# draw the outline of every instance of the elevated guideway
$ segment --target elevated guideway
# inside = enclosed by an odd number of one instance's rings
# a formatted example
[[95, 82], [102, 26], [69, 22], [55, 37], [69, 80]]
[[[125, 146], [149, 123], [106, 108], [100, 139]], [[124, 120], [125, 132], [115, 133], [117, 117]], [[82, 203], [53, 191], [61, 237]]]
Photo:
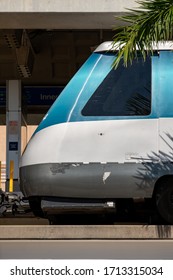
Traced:
[[45, 225], [8, 225], [10, 226], [0, 225], [0, 259], [130, 259], [161, 259], [163, 260], [172, 259], [173, 245], [173, 226], [163, 225], [109, 225], [59, 225], [55, 226]]
[[133, 259], [144, 259], [155, 260], [159, 259], [166, 260], [172, 260], [173, 240], [20, 240], [22, 241], [16, 240], [0, 241], [0, 259], [124, 259], [128, 260]]
[[161, 240], [166, 239], [173, 240], [173, 226], [165, 225], [145, 225], [147, 224], [139, 225], [123, 225], [119, 224], [111, 225], [49, 225], [44, 224], [40, 225], [0, 225], [0, 240], [94, 240], [157, 240]]

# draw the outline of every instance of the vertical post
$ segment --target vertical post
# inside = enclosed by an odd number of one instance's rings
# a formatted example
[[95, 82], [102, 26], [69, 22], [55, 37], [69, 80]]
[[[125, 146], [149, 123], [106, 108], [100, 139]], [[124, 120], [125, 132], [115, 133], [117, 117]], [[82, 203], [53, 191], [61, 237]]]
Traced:
[[2, 169], [1, 166], [2, 168], [1, 162], [0, 160], [0, 190], [1, 188], [1, 183], [2, 173]]
[[6, 150], [7, 155], [6, 158], [6, 174], [7, 180], [6, 187], [6, 191], [20, 191], [19, 186], [19, 162], [21, 154], [21, 81], [19, 80], [8, 80], [6, 83], [6, 94], [7, 98], [6, 105], [6, 124], [7, 138], [6, 136], [7, 141]]

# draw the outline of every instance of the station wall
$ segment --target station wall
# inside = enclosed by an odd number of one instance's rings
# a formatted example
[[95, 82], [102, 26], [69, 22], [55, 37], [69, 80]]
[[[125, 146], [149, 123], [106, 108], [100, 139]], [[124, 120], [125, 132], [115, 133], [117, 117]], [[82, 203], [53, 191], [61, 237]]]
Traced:
[[[5, 191], [6, 175], [6, 126], [4, 125], [0, 125], [0, 188], [4, 191]], [[27, 126], [22, 126], [21, 129], [21, 153], [22, 153], [31, 137], [37, 127], [37, 125], [29, 125], [26, 127]]]

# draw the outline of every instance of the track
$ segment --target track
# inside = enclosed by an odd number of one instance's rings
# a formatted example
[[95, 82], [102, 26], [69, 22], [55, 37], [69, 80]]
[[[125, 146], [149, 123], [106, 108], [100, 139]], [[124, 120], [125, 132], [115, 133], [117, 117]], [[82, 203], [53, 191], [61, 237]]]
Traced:
[[[151, 225], [151, 224], [155, 225], [164, 224], [164, 222], [158, 215], [152, 205], [147, 203], [139, 202], [135, 204], [128, 204], [127, 201], [121, 201], [119, 211], [115, 212], [110, 212], [95, 214], [91, 212], [87, 214], [81, 213], [71, 214], [73, 213], [67, 214], [60, 214], [55, 218], [54, 216], [52, 221], [51, 219], [51, 224], [58, 225], [101, 225], [134, 224], [140, 224]], [[5, 212], [0, 215], [0, 225], [50, 225], [50, 220], [46, 219], [35, 217], [28, 206], [22, 207], [17, 207], [14, 212], [12, 207], [7, 208]]]
[[116, 201], [116, 205], [115, 209], [107, 209], [103, 211], [99, 212], [93, 212], [89, 211], [85, 212], [75, 212], [75, 213], [67, 211], [56, 216], [52, 214], [46, 217], [50, 220], [35, 218], [30, 208], [29, 201], [25, 198], [21, 197], [20, 194], [14, 193], [0, 193], [0, 225], [18, 225], [27, 224], [25, 225], [34, 224], [48, 224], [55, 225], [77, 224], [81, 225], [94, 224], [117, 224], [121, 223], [126, 224], [145, 224], [149, 225], [154, 224], [165, 224], [165, 223], [158, 213], [152, 199], [141, 199], [137, 200], [127, 199], [120, 199]]
[[35, 217], [31, 210], [27, 211], [28, 212], [20, 211], [12, 212], [11, 209], [0, 215], [0, 226], [3, 225], [73, 225], [82, 225], [80, 226], [87, 225], [147, 225], [145, 226], [154, 225], [158, 226], [167, 224], [163, 220], [158, 214], [154, 207], [150, 204], [145, 203], [141, 202], [134, 204], [133, 203], [133, 207], [129, 206], [126, 202], [121, 202], [121, 206], [120, 211], [116, 212], [111, 212], [95, 214], [91, 212], [87, 214], [81, 213], [71, 214], [73, 213], [67, 214], [60, 214], [53, 218], [55, 219], [50, 221], [51, 220]]
[[12, 225], [48, 225], [49, 223], [49, 221], [45, 219], [37, 218], [32, 215], [15, 215], [17, 216], [10, 215], [6, 215], [8, 216], [0, 217], [0, 228], [1, 226]]

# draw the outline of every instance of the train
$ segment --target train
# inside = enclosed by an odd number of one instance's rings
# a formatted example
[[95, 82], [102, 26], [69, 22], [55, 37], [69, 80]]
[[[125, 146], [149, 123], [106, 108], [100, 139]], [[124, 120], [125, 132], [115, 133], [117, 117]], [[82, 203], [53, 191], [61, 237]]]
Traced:
[[152, 54], [147, 56], [145, 60], [139, 54], [132, 63], [125, 67], [122, 60], [117, 68], [112, 67], [118, 51], [110, 40], [101, 44], [97, 47], [67, 85], [44, 117], [31, 138], [22, 156], [20, 164], [20, 185], [22, 193], [29, 199], [30, 205], [35, 215], [47, 218], [62, 212], [73, 213], [80, 211], [104, 210], [116, 208], [116, 199], [152, 199], [159, 214], [168, 223], [173, 224], [173, 55], [171, 42], [160, 42], [153, 49]]

